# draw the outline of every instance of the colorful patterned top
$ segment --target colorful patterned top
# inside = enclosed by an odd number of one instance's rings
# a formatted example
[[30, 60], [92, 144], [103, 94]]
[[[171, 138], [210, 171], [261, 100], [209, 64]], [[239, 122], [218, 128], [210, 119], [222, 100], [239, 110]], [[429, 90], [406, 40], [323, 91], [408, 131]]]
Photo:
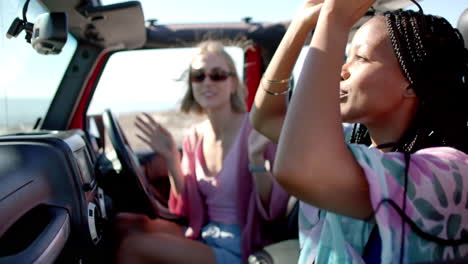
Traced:
[[[468, 155], [455, 149], [447, 147], [437, 147], [420, 150], [411, 155], [406, 194], [406, 214], [419, 228], [425, 232], [444, 239], [466, 239], [468, 235]], [[456, 247], [443, 245], [420, 238], [406, 223], [402, 235], [402, 219], [395, 209], [388, 203], [384, 203], [376, 210], [383, 199], [392, 199], [399, 208], [403, 208], [405, 169], [404, 154], [394, 152], [386, 153], [363, 145], [350, 144], [349, 148], [364, 171], [369, 184], [372, 207], [376, 212], [375, 219], [382, 242], [381, 263], [400, 263], [401, 245], [404, 238], [403, 262], [428, 262], [446, 259], [460, 258], [468, 256], [468, 243]], [[299, 237], [301, 244], [301, 252], [299, 263], [313, 263], [317, 264], [328, 263], [363, 263], [362, 254], [366, 243], [374, 224], [360, 220], [320, 210], [302, 202], [299, 217]]]

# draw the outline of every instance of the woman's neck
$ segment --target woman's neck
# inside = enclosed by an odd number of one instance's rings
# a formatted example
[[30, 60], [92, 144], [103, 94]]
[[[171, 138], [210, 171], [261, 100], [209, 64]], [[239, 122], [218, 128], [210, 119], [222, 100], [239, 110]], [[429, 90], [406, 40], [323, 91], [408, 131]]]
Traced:
[[372, 146], [377, 147], [384, 152], [392, 150], [394, 146], [400, 139], [405, 131], [406, 130], [400, 127], [391, 126], [381, 127], [383, 126], [377, 127], [367, 126], [371, 140]]
[[231, 110], [231, 107], [227, 108], [224, 108], [211, 111], [207, 111], [208, 120], [214, 135], [214, 139], [222, 139], [227, 133], [236, 132], [240, 126], [243, 117], [243, 113], [236, 113]]
[[415, 116], [413, 111], [399, 111], [387, 118], [382, 118], [377, 122], [366, 124], [373, 146], [382, 146], [380, 149], [385, 152], [390, 151], [395, 147], [392, 143], [397, 144], [407, 130], [410, 126]]

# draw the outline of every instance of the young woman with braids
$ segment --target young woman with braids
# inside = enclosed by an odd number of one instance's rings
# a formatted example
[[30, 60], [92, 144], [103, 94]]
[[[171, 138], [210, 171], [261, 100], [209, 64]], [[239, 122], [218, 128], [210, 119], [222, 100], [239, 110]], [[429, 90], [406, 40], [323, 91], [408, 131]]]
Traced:
[[[279, 143], [273, 175], [287, 191], [302, 200], [299, 218], [301, 250], [300, 263], [350, 263], [375, 262], [390, 263], [425, 262], [466, 257], [468, 252], [468, 112], [464, 103], [468, 98], [468, 52], [464, 47], [462, 36], [444, 19], [411, 11], [389, 12], [371, 19], [358, 30], [353, 39], [346, 62], [342, 62], [350, 30], [372, 4], [374, 0], [308, 0], [291, 24], [263, 77], [250, 120], [256, 129]], [[296, 88], [286, 112], [286, 93], [293, 66], [309, 32], [315, 30]], [[345, 143], [342, 122], [355, 123], [350, 142]], [[377, 252], [377, 259], [368, 259], [374, 252], [367, 250], [381, 241], [381, 247]]]

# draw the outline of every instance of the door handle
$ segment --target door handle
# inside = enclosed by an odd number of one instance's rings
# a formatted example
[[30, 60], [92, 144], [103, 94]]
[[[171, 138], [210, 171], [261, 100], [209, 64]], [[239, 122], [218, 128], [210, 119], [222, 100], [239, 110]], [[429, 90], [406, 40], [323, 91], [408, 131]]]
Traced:
[[[70, 234], [70, 219], [66, 209], [57, 207], [45, 207], [43, 213], [49, 214], [50, 220], [39, 235], [23, 250], [17, 254], [0, 257], [0, 264], [13, 263], [33, 263], [37, 264], [48, 263], [53, 263], [60, 254], [66, 243]], [[34, 219], [30, 220], [34, 222]]]

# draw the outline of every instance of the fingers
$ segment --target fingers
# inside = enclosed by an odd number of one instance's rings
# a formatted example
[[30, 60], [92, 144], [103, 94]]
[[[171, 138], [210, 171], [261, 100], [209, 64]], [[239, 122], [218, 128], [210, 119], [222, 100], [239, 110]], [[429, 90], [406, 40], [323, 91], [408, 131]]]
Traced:
[[150, 125], [154, 127], [158, 127], [160, 126], [159, 123], [157, 123], [153, 117], [147, 113], [142, 113], [148, 120], [149, 124], [152, 124]]
[[172, 135], [166, 128], [160, 125], [159, 128], [162, 133], [166, 135], [171, 137]]
[[158, 123], [151, 118], [148, 118], [148, 121], [144, 120], [143, 120], [141, 116], [137, 116], [135, 123], [139, 128], [143, 129], [148, 132], [154, 132], [158, 129], [159, 125]]
[[143, 113], [137, 117], [135, 121], [135, 125], [137, 129], [136, 137], [153, 150], [159, 153], [165, 153], [169, 155], [175, 144], [173, 140], [172, 135], [167, 129], [162, 126], [150, 115], [146, 113]]
[[305, 3], [307, 5], [316, 5], [321, 4], [325, 1], [323, 0], [306, 0]]
[[[152, 138], [158, 135], [159, 133], [159, 124], [149, 115], [145, 113], [136, 117], [135, 125], [139, 131], [140, 133], [137, 132], [136, 136], [143, 142], [151, 148], [154, 148], [152, 140]], [[143, 119], [142, 116], [144, 116], [148, 119], [146, 120]]]
[[135, 125], [139, 130], [141, 132], [145, 135], [149, 137], [151, 137], [151, 135], [157, 134], [157, 130], [155, 130], [142, 123], [137, 123], [136, 121]]
[[152, 149], [154, 148], [153, 144], [152, 144], [151, 140], [150, 140], [146, 137], [142, 136], [138, 134], [136, 134], [136, 137], [139, 139], [148, 146]]
[[142, 113], [142, 115], [146, 117], [147, 121], [143, 120], [142, 116], [137, 116], [136, 122], [135, 123], [140, 130], [145, 131], [145, 134], [161, 133], [168, 136], [171, 136], [171, 133], [164, 127], [157, 122], [152, 116], [147, 113]]
[[145, 113], [143, 115], [147, 117], [147, 120], [142, 120], [144, 119], [140, 116], [137, 117], [135, 122], [135, 126], [146, 136], [150, 138], [155, 135], [162, 134], [167, 135], [170, 133], [158, 123], [149, 115]]
[[325, 0], [306, 0], [303, 5], [298, 14], [297, 19], [304, 22], [310, 26], [312, 28], [316, 26], [318, 18]]
[[325, 3], [335, 11], [331, 12], [336, 12], [337, 16], [341, 21], [346, 22], [352, 26], [355, 23], [359, 20], [370, 7], [374, 4], [375, 0], [327, 0]]

